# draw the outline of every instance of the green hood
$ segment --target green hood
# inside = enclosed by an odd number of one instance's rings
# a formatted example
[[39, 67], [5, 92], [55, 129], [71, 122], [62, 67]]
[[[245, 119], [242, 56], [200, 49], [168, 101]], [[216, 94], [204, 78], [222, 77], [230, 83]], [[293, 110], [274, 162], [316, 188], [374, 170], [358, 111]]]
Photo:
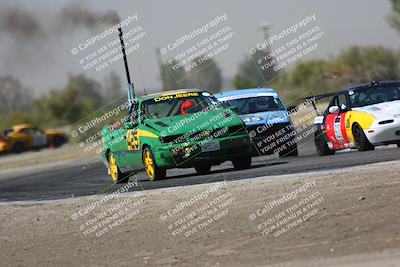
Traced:
[[168, 136], [186, 134], [189, 132], [195, 132], [222, 128], [226, 127], [239, 126], [243, 126], [243, 122], [236, 113], [228, 109], [220, 108], [205, 112], [200, 112], [192, 114], [184, 115], [178, 115], [164, 118], [156, 119], [146, 119], [144, 123], [158, 132], [163, 136]]

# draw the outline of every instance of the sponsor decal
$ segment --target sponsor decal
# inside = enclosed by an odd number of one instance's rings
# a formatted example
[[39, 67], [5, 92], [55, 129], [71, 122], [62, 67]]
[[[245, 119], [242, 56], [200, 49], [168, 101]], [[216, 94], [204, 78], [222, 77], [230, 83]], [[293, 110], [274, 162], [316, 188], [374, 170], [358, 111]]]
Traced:
[[195, 97], [200, 95], [196, 92], [193, 93], [181, 93], [170, 95], [163, 96], [155, 98], [154, 99], [155, 102], [166, 101], [174, 99], [184, 98], [189, 97]]

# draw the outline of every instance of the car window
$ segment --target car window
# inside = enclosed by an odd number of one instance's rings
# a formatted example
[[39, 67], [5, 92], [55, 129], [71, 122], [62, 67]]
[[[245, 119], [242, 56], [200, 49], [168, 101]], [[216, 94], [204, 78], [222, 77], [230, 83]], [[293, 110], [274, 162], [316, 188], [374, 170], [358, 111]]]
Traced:
[[390, 101], [400, 100], [400, 87], [391, 85], [387, 85], [385, 86], [379, 86], [360, 88], [348, 91], [350, 97], [351, 107], [360, 107], [377, 104]]
[[347, 107], [347, 102], [346, 95], [344, 94], [340, 94], [338, 97], [338, 106], [341, 107], [344, 103]]
[[229, 100], [225, 102], [229, 105], [236, 107], [238, 111], [238, 114], [250, 114], [255, 113], [272, 111], [285, 110], [284, 106], [278, 97], [274, 96], [256, 96], [258, 97], [253, 97], [237, 99]]
[[30, 128], [25, 128], [21, 130], [20, 133], [27, 135], [33, 135], [34, 133], [34, 129]]
[[3, 133], [5, 136], [9, 136], [15, 131], [12, 129], [7, 129], [6, 130], [5, 129]]
[[142, 111], [145, 118], [151, 119], [168, 117], [178, 115], [192, 114], [213, 106], [215, 106], [218, 102], [213, 98], [209, 96], [199, 95], [196, 92], [196, 96], [181, 97], [175, 98], [166, 97], [162, 100], [152, 99], [144, 101], [142, 105]]

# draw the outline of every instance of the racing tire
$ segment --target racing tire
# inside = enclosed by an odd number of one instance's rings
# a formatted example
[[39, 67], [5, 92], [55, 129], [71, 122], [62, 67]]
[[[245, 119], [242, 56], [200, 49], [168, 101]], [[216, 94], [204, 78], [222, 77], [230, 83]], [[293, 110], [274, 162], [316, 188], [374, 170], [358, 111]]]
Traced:
[[194, 167], [197, 173], [200, 174], [208, 174], [210, 171], [212, 166], [210, 164], [206, 164], [204, 165], [199, 165]]
[[333, 149], [329, 148], [327, 139], [326, 134], [320, 131], [317, 131], [314, 136], [315, 145], [317, 152], [319, 156], [323, 156], [334, 155], [335, 153], [335, 151]]
[[63, 138], [59, 136], [55, 136], [52, 141], [51, 144], [53, 146], [56, 148], [60, 147], [64, 142], [64, 138]]
[[12, 151], [13, 149], [13, 152], [17, 154], [22, 153], [25, 149], [25, 147], [23, 143], [21, 142], [16, 142], [14, 145]]
[[167, 169], [158, 167], [154, 159], [153, 153], [149, 147], [145, 147], [143, 151], [143, 164], [145, 168], [145, 170], [149, 180], [152, 181], [160, 180], [166, 177], [166, 170]]
[[355, 141], [355, 142], [357, 149], [359, 152], [368, 151], [374, 150], [375, 148], [369, 141], [366, 136], [363, 130], [360, 125], [355, 125], [353, 128], [353, 134]]
[[232, 163], [234, 167], [236, 170], [240, 170], [249, 169], [251, 166], [252, 157], [250, 156], [245, 156], [247, 157], [243, 157], [237, 158], [232, 160]]
[[129, 178], [129, 175], [121, 172], [116, 162], [115, 156], [111, 153], [109, 153], [108, 157], [109, 163], [110, 173], [112, 181], [115, 184], [124, 183], [128, 182]]
[[294, 157], [298, 157], [298, 150], [297, 145], [292, 147], [291, 147], [285, 150], [280, 152], [279, 154], [279, 158]]

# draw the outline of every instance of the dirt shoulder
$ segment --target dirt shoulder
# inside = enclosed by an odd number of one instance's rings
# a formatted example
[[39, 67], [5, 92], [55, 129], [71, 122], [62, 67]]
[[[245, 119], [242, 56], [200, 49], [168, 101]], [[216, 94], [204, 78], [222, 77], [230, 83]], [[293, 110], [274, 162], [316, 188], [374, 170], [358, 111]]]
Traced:
[[29, 151], [19, 154], [12, 154], [12, 153], [0, 155], [0, 170], [11, 170], [25, 168], [30, 168], [34, 166], [46, 164], [50, 164], [72, 160], [76, 160], [85, 161], [89, 159], [96, 158], [101, 158], [93, 152], [86, 153], [79, 149], [78, 145], [72, 144], [67, 144], [57, 149], [45, 148], [41, 149], [37, 151]]
[[[235, 182], [217, 183], [186, 187], [71, 199], [40, 202], [17, 202], [0, 204], [0, 255], [4, 265], [34, 266], [65, 265], [96, 265], [104, 266], [113, 264], [135, 266], [149, 265], [154, 266], [262, 266], [266, 265], [283, 266], [336, 266], [340, 265], [363, 266], [389, 265], [400, 260], [400, 183], [399, 179], [400, 165], [397, 161], [356, 167], [336, 171], [262, 178]], [[125, 188], [141, 185], [134, 181]]]

